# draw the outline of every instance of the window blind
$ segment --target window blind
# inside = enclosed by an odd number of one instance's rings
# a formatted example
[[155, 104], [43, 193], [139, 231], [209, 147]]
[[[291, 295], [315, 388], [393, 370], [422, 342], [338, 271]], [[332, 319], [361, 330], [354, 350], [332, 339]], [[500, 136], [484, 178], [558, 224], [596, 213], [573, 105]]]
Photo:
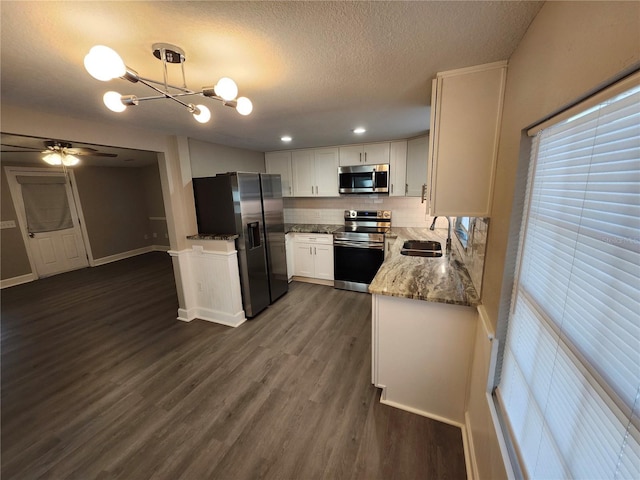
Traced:
[[501, 376], [496, 395], [505, 414], [524, 474], [530, 478], [553, 479], [577, 478], [594, 479], [640, 478], [640, 88], [635, 86], [538, 132], [533, 145], [515, 281]]

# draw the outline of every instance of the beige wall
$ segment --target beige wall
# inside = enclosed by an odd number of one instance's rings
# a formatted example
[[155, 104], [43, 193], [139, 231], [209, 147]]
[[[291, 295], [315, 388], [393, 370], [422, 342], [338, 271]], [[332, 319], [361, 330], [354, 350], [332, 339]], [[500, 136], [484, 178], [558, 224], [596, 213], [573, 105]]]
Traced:
[[74, 170], [81, 205], [83, 212], [93, 258], [97, 260], [106, 257], [150, 246], [154, 242], [149, 230], [149, 216], [143, 169], [137, 168], [91, 167], [81, 167]]
[[246, 172], [265, 172], [264, 153], [214, 144], [192, 139], [189, 139], [189, 154], [191, 161], [192, 178], [211, 176], [221, 173], [237, 171]]
[[15, 228], [0, 229], [0, 280], [31, 274], [31, 269], [27, 253], [19, 226], [16, 212], [8, 185], [7, 178], [4, 168], [0, 168], [0, 190], [0, 221], [15, 221]]
[[485, 269], [483, 301], [494, 329], [497, 322], [515, 182], [519, 156], [522, 129], [557, 111], [618, 74], [640, 60], [640, 2], [607, 2], [547, 2], [536, 17], [509, 61], [502, 123]]
[[[516, 176], [521, 156], [526, 163], [529, 151], [523, 143], [522, 130], [575, 101], [640, 61], [640, 2], [547, 2], [534, 20], [509, 61], [497, 167], [483, 281], [482, 303], [486, 313], [487, 332], [480, 321], [475, 349], [467, 412], [470, 432], [475, 451], [477, 473], [480, 479], [507, 478], [496, 434], [492, 424], [486, 394], [486, 390], [489, 362], [487, 333], [495, 332], [500, 308], [506, 255], [510, 232], [513, 196], [522, 196], [522, 190], [516, 191]], [[510, 290], [509, 278], [505, 277], [505, 288]], [[520, 226], [515, 222], [513, 231]]]

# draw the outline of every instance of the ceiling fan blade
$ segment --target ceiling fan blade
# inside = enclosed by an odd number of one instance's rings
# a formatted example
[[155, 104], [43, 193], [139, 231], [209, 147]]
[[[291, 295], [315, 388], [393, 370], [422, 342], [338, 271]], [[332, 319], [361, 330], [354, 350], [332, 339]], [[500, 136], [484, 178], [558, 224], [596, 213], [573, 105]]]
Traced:
[[[1, 144], [3, 148], [4, 147], [17, 148], [22, 150], [11, 151], [14, 152], [23, 152], [27, 153], [32, 152], [38, 152], [41, 150], [31, 147], [26, 147], [18, 145], [5, 144]], [[2, 151], [9, 152], [8, 150], [4, 150]]]
[[1, 150], [0, 153], [37, 153], [40, 151], [36, 150]]
[[86, 147], [75, 147], [67, 149], [68, 152], [72, 154], [90, 154], [96, 152], [98, 152], [98, 150], [92, 148]]

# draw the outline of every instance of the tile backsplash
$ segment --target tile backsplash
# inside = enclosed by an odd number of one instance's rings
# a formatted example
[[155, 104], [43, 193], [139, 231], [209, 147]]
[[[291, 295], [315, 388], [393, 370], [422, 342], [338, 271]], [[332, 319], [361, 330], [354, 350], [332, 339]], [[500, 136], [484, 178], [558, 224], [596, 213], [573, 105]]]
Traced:
[[[392, 226], [401, 227], [429, 227], [433, 218], [425, 213], [426, 209], [418, 197], [387, 197], [365, 196], [347, 196], [337, 198], [333, 197], [323, 198], [284, 198], [284, 213], [285, 223], [303, 223], [344, 224], [344, 210], [390, 210], [392, 214]], [[445, 218], [439, 218], [436, 224], [437, 228], [447, 228], [447, 222]]]
[[[452, 244], [457, 248], [462, 258], [476, 291], [481, 295], [482, 281], [488, 231], [489, 218], [483, 218], [478, 217], [470, 219], [471, 230], [468, 243], [466, 249], [463, 247], [455, 234], [453, 236]], [[451, 221], [455, 221], [454, 217]]]

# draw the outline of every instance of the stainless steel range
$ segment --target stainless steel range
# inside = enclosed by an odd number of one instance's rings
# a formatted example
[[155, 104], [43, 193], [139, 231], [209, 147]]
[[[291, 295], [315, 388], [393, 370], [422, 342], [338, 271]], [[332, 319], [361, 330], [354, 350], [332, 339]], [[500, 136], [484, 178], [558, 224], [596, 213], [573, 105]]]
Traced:
[[344, 214], [345, 226], [333, 233], [334, 257], [334, 287], [340, 289], [367, 292], [368, 288], [384, 259], [384, 236], [391, 226], [391, 211], [366, 211], [346, 210]]

